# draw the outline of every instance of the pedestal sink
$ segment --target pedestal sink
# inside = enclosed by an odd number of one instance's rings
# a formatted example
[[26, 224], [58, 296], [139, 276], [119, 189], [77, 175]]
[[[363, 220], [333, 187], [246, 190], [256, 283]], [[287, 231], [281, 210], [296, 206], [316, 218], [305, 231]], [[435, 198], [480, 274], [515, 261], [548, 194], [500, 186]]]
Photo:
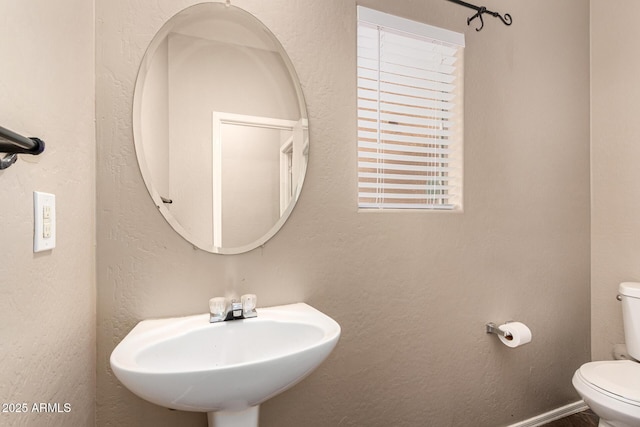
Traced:
[[261, 403], [298, 383], [320, 365], [336, 345], [341, 332], [340, 327], [333, 319], [305, 303], [300, 303], [260, 309], [256, 318], [209, 324], [209, 314], [175, 318], [142, 321], [121, 341], [111, 354], [110, 363], [117, 378], [131, 391], [145, 400], [169, 408], [188, 411], [207, 412], [210, 427], [256, 427], [258, 423], [258, 408]]

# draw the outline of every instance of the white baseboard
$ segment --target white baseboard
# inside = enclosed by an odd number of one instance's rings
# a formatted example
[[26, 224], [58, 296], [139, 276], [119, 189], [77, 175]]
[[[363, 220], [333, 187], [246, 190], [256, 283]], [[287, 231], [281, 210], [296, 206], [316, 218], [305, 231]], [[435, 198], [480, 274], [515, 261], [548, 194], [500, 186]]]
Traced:
[[583, 400], [570, 404], [564, 406], [532, 418], [511, 425], [508, 427], [537, 427], [556, 420], [569, 416], [587, 409], [588, 407]]

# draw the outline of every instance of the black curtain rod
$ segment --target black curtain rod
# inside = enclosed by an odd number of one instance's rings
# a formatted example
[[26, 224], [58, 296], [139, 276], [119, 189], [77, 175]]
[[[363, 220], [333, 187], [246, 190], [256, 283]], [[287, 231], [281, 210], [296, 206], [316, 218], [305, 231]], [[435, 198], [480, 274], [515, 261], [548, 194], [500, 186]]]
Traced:
[[474, 10], [478, 13], [467, 19], [467, 25], [469, 25], [475, 18], [479, 18], [480, 22], [480, 27], [476, 28], [476, 31], [480, 31], [484, 26], [484, 21], [482, 15], [486, 13], [494, 17], [498, 17], [504, 24], [508, 26], [512, 24], [512, 19], [511, 15], [507, 13], [503, 16], [497, 12], [490, 11], [486, 7], [482, 6], [478, 6], [459, 0], [447, 0], [460, 5]]
[[0, 170], [6, 169], [17, 161], [17, 154], [28, 154], [37, 155], [43, 152], [45, 148], [44, 142], [38, 138], [32, 137], [25, 137], [10, 130], [0, 126], [0, 153], [7, 153], [7, 155], [0, 160]]
[[38, 155], [44, 151], [44, 142], [38, 138], [32, 137], [25, 137], [0, 126], [0, 153], [16, 154], [20, 153]]

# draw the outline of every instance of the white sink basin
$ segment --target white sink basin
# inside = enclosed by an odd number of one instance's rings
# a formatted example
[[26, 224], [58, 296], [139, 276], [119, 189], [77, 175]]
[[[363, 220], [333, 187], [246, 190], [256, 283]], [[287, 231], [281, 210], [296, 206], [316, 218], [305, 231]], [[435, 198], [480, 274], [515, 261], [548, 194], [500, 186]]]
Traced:
[[133, 393], [155, 404], [178, 410], [208, 412], [210, 425], [257, 425], [258, 405], [294, 385], [313, 371], [332, 351], [340, 337], [340, 327], [333, 319], [304, 303], [259, 309], [257, 318], [216, 323], [209, 323], [209, 314], [177, 318], [141, 321], [111, 353], [110, 364], [117, 378]]

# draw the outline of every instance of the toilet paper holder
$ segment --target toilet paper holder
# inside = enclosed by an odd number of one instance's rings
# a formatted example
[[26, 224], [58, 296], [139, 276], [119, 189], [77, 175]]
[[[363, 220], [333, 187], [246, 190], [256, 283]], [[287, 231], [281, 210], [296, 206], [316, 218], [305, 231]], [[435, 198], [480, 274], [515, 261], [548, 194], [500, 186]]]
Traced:
[[[500, 335], [509, 340], [511, 340], [513, 336], [509, 333], [501, 330], [495, 323], [491, 322], [490, 322], [486, 324], [486, 333]], [[505, 323], [509, 323], [512, 321], [506, 321]]]

